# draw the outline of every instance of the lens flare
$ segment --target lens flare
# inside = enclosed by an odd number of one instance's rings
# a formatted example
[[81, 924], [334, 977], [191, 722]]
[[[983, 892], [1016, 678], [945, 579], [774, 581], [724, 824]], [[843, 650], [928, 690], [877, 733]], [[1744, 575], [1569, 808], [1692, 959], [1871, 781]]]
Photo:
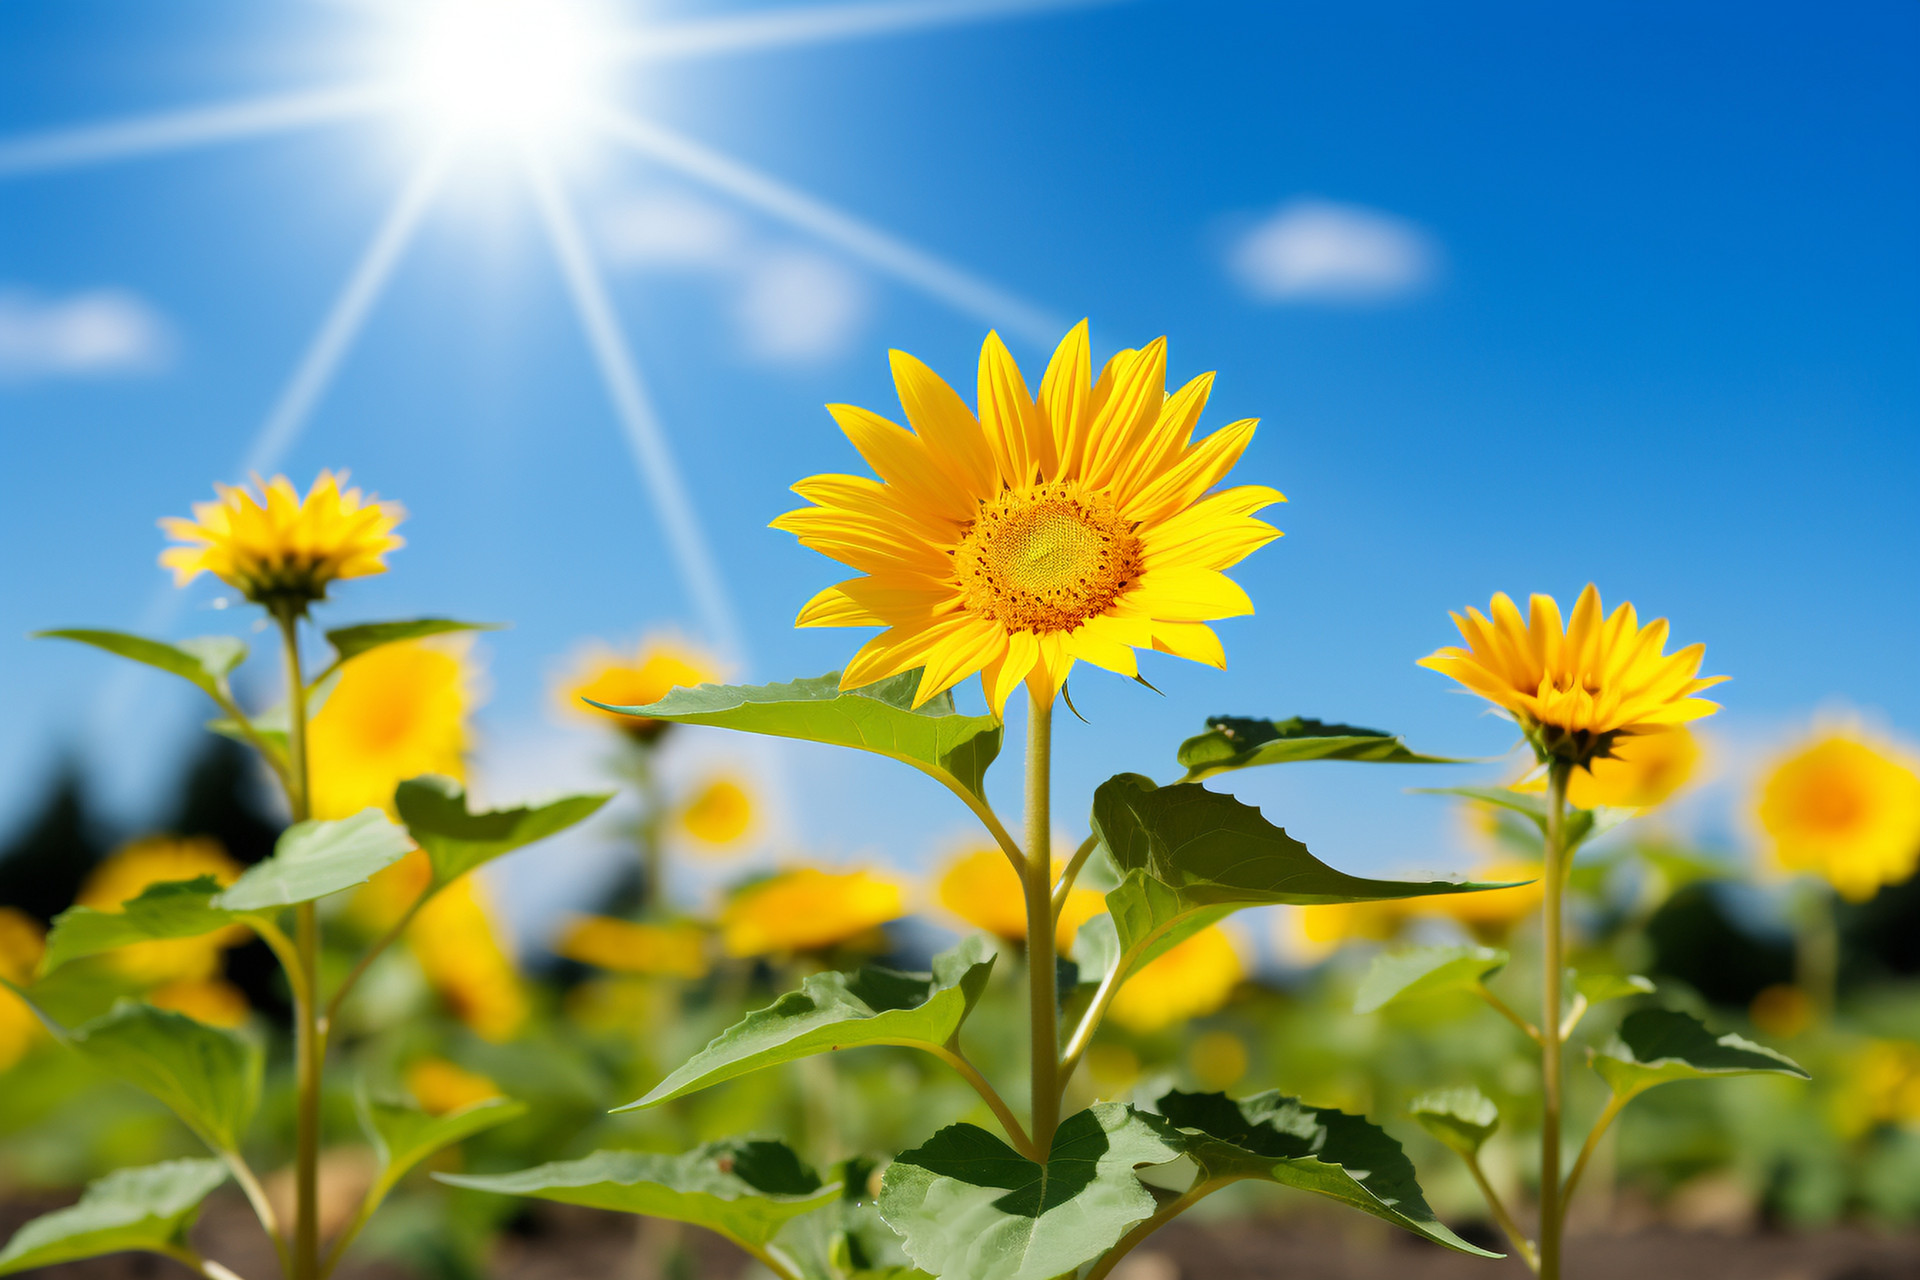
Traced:
[[608, 59], [615, 51], [614, 25], [601, 8], [582, 0], [436, 0], [419, 7], [403, 38], [402, 78], [419, 116], [436, 132], [470, 139], [507, 138], [523, 144], [549, 144], [564, 139], [583, 123], [599, 93]]

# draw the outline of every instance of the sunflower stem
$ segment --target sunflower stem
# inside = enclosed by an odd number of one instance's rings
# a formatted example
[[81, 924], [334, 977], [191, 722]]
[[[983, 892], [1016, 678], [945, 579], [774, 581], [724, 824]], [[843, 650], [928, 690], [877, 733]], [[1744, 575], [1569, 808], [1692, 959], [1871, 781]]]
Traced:
[[1059, 1022], [1050, 848], [1050, 785], [1052, 700], [1030, 695], [1026, 772], [1026, 841], [1023, 880], [1026, 911], [1031, 1041], [1031, 1139], [1037, 1152], [1049, 1153], [1058, 1122], [1062, 1093], [1059, 1068]]
[[[318, 969], [320, 931], [314, 902], [297, 904], [295, 948], [300, 980], [290, 985], [305, 995], [295, 1003], [296, 1118], [296, 1202], [290, 1280], [318, 1280], [320, 1263], [318, 1232], [318, 1179], [321, 1078], [325, 1049], [320, 1012]], [[311, 818], [311, 780], [308, 755], [307, 688], [301, 669], [298, 626], [302, 610], [287, 605], [273, 610], [283, 640], [289, 705], [289, 804], [295, 824]]]
[[[1548, 814], [1545, 843], [1543, 922], [1543, 994], [1541, 1027], [1557, 1030], [1562, 1024], [1562, 985], [1564, 973], [1564, 921], [1563, 890], [1565, 882], [1566, 796], [1573, 764], [1556, 756], [1549, 765]], [[1543, 1089], [1540, 1174], [1539, 1273], [1541, 1280], [1559, 1280], [1564, 1206], [1561, 1191], [1562, 1058], [1563, 1040], [1557, 1033], [1540, 1034]]]

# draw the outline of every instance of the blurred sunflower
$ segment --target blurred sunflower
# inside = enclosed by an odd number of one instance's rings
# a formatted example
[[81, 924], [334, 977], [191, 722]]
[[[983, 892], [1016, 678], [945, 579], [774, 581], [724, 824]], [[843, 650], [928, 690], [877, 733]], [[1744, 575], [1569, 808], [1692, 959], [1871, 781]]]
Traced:
[[[1702, 755], [1698, 738], [1684, 727], [1618, 738], [1608, 756], [1592, 759], [1587, 770], [1576, 771], [1569, 780], [1567, 801], [1575, 807], [1589, 810], [1602, 807], [1650, 808], [1663, 804], [1692, 779]], [[1515, 786], [1513, 790], [1534, 793], [1546, 791], [1546, 777], [1536, 775]]]
[[564, 713], [617, 728], [642, 742], [653, 741], [669, 726], [669, 722], [616, 714], [588, 703], [619, 707], [648, 705], [660, 700], [675, 688], [692, 688], [724, 679], [723, 666], [714, 655], [674, 637], [659, 635], [647, 637], [632, 656], [622, 655], [597, 642], [580, 652], [556, 686], [557, 700]]
[[[948, 862], [938, 882], [937, 895], [942, 906], [962, 921], [1011, 943], [1025, 942], [1027, 921], [1023, 885], [1003, 852], [996, 848], [987, 847], [960, 853]], [[1056, 925], [1056, 946], [1062, 954], [1067, 953], [1080, 926], [1106, 909], [1103, 894], [1079, 887], [1069, 890]], [[1056, 882], [1066, 863], [1056, 860], [1052, 868]]]
[[426, 1057], [414, 1060], [404, 1071], [405, 1087], [424, 1111], [436, 1116], [462, 1110], [505, 1095], [490, 1078], [462, 1067], [442, 1057]]
[[1209, 926], [1165, 952], [1127, 979], [1112, 1001], [1109, 1015], [1120, 1025], [1136, 1033], [1148, 1033], [1219, 1010], [1248, 971], [1231, 937], [1221, 926]]
[[1281, 908], [1276, 915], [1275, 940], [1281, 951], [1296, 963], [1313, 964], [1325, 959], [1348, 943], [1361, 941], [1382, 942], [1394, 939], [1410, 915], [1412, 900], [1384, 900]]
[[[231, 884], [243, 870], [215, 840], [205, 837], [179, 838], [158, 835], [130, 841], [96, 866], [83, 883], [75, 904], [113, 913], [152, 885], [211, 876], [222, 885]], [[245, 942], [252, 935], [244, 926], [234, 925], [197, 937], [140, 942], [113, 950], [105, 959], [115, 970], [141, 983], [202, 982], [214, 978], [220, 970], [222, 951]]]
[[638, 923], [604, 916], [588, 916], [577, 919], [564, 934], [554, 950], [563, 957], [607, 971], [695, 979], [704, 977], [710, 968], [708, 953], [709, 930], [699, 925]]
[[1200, 1087], [1205, 1091], [1225, 1092], [1245, 1077], [1250, 1066], [1250, 1056], [1245, 1041], [1233, 1032], [1221, 1030], [1208, 1032], [1196, 1038], [1188, 1048], [1187, 1065]]
[[836, 873], [803, 866], [748, 885], [734, 893], [721, 912], [719, 921], [723, 949], [732, 957], [746, 957], [820, 951], [860, 941], [886, 923], [907, 914], [905, 890], [898, 882], [863, 870]]
[[[31, 982], [45, 949], [44, 931], [37, 920], [16, 908], [0, 906], [0, 976], [15, 984], [23, 986]], [[4, 1073], [23, 1057], [43, 1031], [39, 1019], [25, 1002], [4, 987], [0, 987], [0, 1073]]]
[[1489, 618], [1472, 609], [1452, 617], [1468, 647], [1445, 647], [1420, 660], [1418, 664], [1448, 676], [1512, 714], [1541, 759], [1559, 758], [1583, 767], [1612, 753], [1619, 739], [1670, 728], [1713, 714], [1718, 705], [1693, 696], [1725, 679], [1697, 677], [1705, 648], [1697, 644], [1670, 655], [1663, 653], [1669, 629], [1665, 618], [1641, 627], [1631, 603], [1604, 617], [1598, 589], [1588, 584], [1564, 627], [1557, 602], [1542, 593], [1530, 597], [1531, 618], [1524, 618], [1505, 593], [1493, 596]]
[[1491, 942], [1503, 937], [1519, 922], [1532, 916], [1540, 907], [1544, 893], [1543, 868], [1539, 862], [1501, 861], [1485, 864], [1476, 871], [1474, 878], [1484, 882], [1517, 882], [1516, 887], [1475, 893], [1444, 894], [1405, 900], [1406, 914], [1442, 917], [1457, 921], [1482, 942]]
[[753, 796], [740, 778], [720, 776], [708, 780], [678, 812], [678, 827], [699, 847], [715, 854], [736, 851], [754, 827], [757, 814]]
[[1859, 1137], [1882, 1124], [1920, 1130], [1920, 1044], [1908, 1040], [1878, 1039], [1868, 1041], [1852, 1054], [1845, 1068], [1846, 1084], [1833, 1095], [1831, 1104], [1838, 1129], [1846, 1137]]
[[181, 1013], [211, 1026], [237, 1028], [246, 1022], [250, 1013], [250, 1007], [243, 992], [224, 978], [176, 980], [149, 991], [145, 998], [153, 1006]]
[[180, 544], [162, 551], [159, 563], [174, 572], [176, 585], [183, 586], [204, 572], [212, 572], [255, 603], [300, 613], [309, 603], [324, 599], [331, 582], [385, 572], [385, 554], [405, 544], [391, 531], [405, 516], [398, 504], [363, 499], [359, 489], [341, 489], [347, 474], [322, 471], [303, 499], [284, 475], [265, 482], [256, 475], [253, 489], [216, 484], [217, 501], [194, 504], [194, 519], [164, 517], [160, 527]]
[[844, 689], [922, 667], [916, 705], [978, 673], [995, 714], [1024, 680], [1043, 701], [1051, 701], [1078, 660], [1134, 677], [1137, 649], [1148, 648], [1224, 668], [1224, 651], [1207, 622], [1254, 612], [1247, 594], [1222, 572], [1280, 534], [1253, 513], [1285, 499], [1265, 485], [1207, 492], [1225, 478], [1252, 439], [1256, 420], [1242, 420], [1192, 441], [1213, 377], [1205, 374], [1167, 396], [1165, 339], [1113, 356], [1096, 382], [1092, 377], [1086, 323], [1082, 321], [1058, 345], [1034, 399], [999, 335], [988, 335], [979, 359], [978, 417], [946, 383], [912, 355], [891, 352], [894, 379], [910, 430], [854, 405], [828, 406], [836, 421], [879, 477], [815, 476], [792, 487], [811, 506], [783, 515], [772, 524], [863, 574], [820, 592], [801, 610], [796, 626], [886, 627], [854, 656], [841, 675]]
[[1920, 859], [1920, 774], [1912, 762], [1891, 749], [1881, 748], [1852, 733], [1834, 732], [1809, 743], [1775, 765], [1762, 784], [1757, 813], [1777, 864], [1788, 871], [1812, 872], [1826, 878], [1843, 897], [1856, 902], [1871, 898], [1882, 885], [1898, 883], [1912, 876]]
[[451, 636], [383, 645], [353, 658], [341, 667], [337, 683], [309, 724], [308, 748], [312, 786], [311, 810], [316, 819], [342, 819], [369, 807], [392, 810], [394, 790], [401, 781], [425, 774], [440, 774], [463, 782], [469, 737], [467, 721], [477, 703], [477, 680], [468, 636]]
[[[495, 914], [483, 879], [468, 873], [441, 890], [412, 918], [404, 939], [430, 987], [462, 1022], [484, 1039], [497, 1044], [513, 1038], [530, 1013], [527, 993]], [[365, 930], [376, 933], [392, 927], [429, 885], [432, 871], [424, 853], [417, 850], [375, 875], [355, 896], [349, 910]]]

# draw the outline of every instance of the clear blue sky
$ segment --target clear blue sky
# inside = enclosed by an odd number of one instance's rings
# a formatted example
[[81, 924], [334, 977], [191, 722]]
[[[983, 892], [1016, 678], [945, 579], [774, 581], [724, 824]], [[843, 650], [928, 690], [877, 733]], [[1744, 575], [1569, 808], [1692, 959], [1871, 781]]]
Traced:
[[[1284, 537], [1241, 572], [1260, 614], [1224, 625], [1229, 673], [1148, 660], [1166, 699], [1097, 672], [1078, 680], [1060, 794], [1072, 798], [1117, 768], [1168, 775], [1172, 745], [1210, 712], [1311, 713], [1390, 726], [1434, 751], [1497, 752], [1508, 736], [1412, 660], [1452, 637], [1445, 613], [1503, 590], [1573, 595], [1588, 579], [1707, 645], [1709, 669], [1731, 675], [1718, 731], [1739, 755], [1837, 700], [1920, 734], [1920, 80], [1920, 11], [1902, 0], [1818, 12], [1801, 5], [1243, 4], [1145, 1], [633, 68], [613, 88], [624, 105], [1069, 321], [1087, 315], [1104, 350], [1168, 334], [1176, 377], [1219, 371], [1209, 422], [1265, 420], [1240, 476], [1285, 490]], [[155, 524], [232, 474], [422, 148], [416, 131], [361, 119], [112, 163], [5, 174], [6, 142], [52, 129], [342, 83], [365, 73], [370, 4], [15, 0], [0, 7], [0, 624], [0, 817], [17, 817], [64, 749], [91, 753], [130, 804], [171, 767], [197, 708], [150, 678], [103, 702], [107, 658], [22, 638], [45, 625], [137, 626], [164, 589]], [[580, 637], [699, 627], [524, 188], [499, 166], [469, 165], [451, 176], [284, 465], [302, 483], [329, 465], [408, 505], [407, 546], [385, 578], [341, 589], [333, 619], [434, 612], [513, 622], [485, 644], [493, 693], [482, 727], [503, 762], [552, 739], [546, 677]], [[837, 667], [859, 636], [789, 629], [792, 613], [839, 569], [766, 528], [802, 475], [858, 467], [820, 405], [841, 399], [892, 411], [885, 348], [908, 348], [970, 390], [984, 322], [848, 252], [614, 145], [570, 150], [562, 172], [741, 618], [756, 680]], [[1240, 787], [1326, 856], [1349, 865], [1443, 865], [1452, 836], [1437, 806], [1398, 791], [1430, 778], [1326, 768]], [[859, 788], [897, 775], [843, 755], [787, 753], [800, 839], [836, 857], [869, 850], [911, 862], [964, 826], [938, 793], [908, 781], [865, 816], [848, 810]], [[232, 628], [196, 587], [170, 634]], [[661, 22], [716, 16], [719, 6], [631, 9]], [[1044, 347], [1016, 331], [1015, 353], [1038, 368]], [[105, 322], [105, 354], [73, 336]]]

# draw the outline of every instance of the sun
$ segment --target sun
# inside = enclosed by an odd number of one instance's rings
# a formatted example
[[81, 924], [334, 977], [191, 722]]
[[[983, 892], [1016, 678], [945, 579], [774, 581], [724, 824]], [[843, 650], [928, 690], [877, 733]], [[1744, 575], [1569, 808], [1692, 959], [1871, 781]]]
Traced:
[[613, 14], [591, 0], [427, 0], [407, 7], [397, 42], [397, 77], [414, 115], [436, 134], [461, 141], [510, 141], [523, 145], [553, 145], [581, 132], [601, 96], [619, 38]]

